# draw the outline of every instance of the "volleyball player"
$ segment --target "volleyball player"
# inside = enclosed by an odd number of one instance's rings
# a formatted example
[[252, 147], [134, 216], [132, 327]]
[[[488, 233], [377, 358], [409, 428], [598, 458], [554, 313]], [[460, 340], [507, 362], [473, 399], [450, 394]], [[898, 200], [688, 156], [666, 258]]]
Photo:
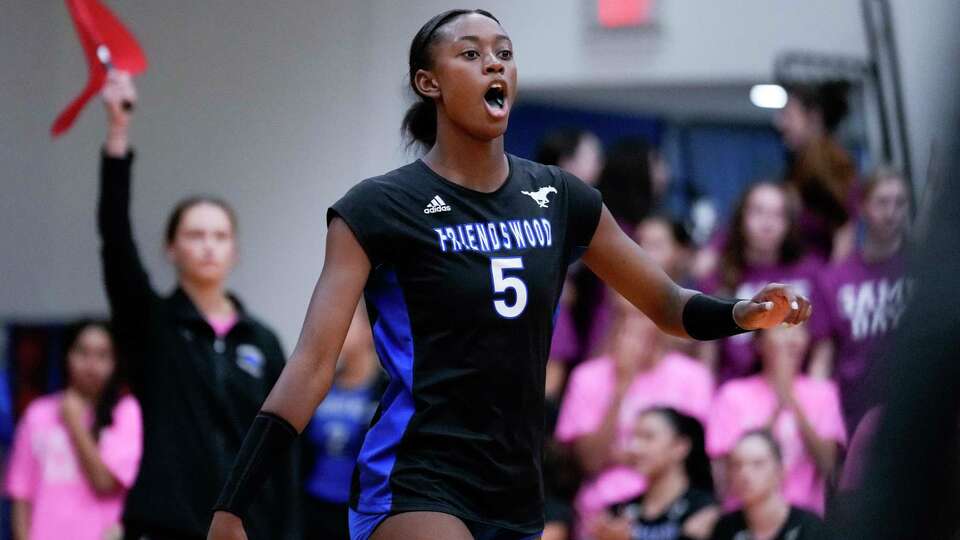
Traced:
[[809, 302], [784, 285], [768, 285], [751, 300], [723, 301], [678, 287], [620, 228], [603, 205], [599, 193], [566, 172], [505, 154], [503, 137], [517, 92], [517, 71], [510, 39], [492, 14], [479, 10], [453, 10], [433, 17], [414, 37], [410, 50], [410, 84], [420, 97], [403, 122], [413, 139], [429, 149], [423, 158], [384, 175], [360, 182], [329, 209], [325, 262], [296, 348], [251, 429], [216, 508], [209, 536], [216, 540], [242, 538], [246, 506], [259, 496], [257, 488], [302, 429], [330, 387], [337, 355], [361, 293], [366, 301], [379, 356], [391, 378], [359, 456], [352, 489], [350, 524], [353, 539], [514, 539], [537, 537], [544, 523], [540, 466], [543, 431], [544, 366], [549, 352], [553, 318], [567, 265], [580, 256], [593, 271], [668, 332], [707, 340], [782, 323], [802, 323], [810, 314]]

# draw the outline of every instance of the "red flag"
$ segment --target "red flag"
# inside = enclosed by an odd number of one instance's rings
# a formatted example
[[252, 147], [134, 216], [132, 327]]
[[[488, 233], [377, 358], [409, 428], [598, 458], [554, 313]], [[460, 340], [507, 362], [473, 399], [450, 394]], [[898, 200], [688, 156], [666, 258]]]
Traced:
[[[141, 48], [134, 37], [109, 9], [96, 0], [65, 0], [85, 54], [88, 66], [88, 81], [84, 89], [56, 119], [51, 128], [51, 133], [55, 137], [67, 131], [72, 125], [79, 113], [91, 98], [101, 90], [105, 82], [108, 67], [126, 71], [134, 75], [144, 72], [147, 67], [147, 60]], [[107, 53], [105, 57], [98, 57], [98, 48]]]

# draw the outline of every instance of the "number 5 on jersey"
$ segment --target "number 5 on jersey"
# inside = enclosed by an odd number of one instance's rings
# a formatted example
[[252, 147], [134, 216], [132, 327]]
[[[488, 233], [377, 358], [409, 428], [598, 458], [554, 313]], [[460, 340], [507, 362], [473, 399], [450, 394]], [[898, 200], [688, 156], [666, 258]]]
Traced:
[[521, 315], [526, 306], [528, 297], [526, 284], [518, 277], [504, 274], [508, 270], [520, 270], [524, 268], [521, 257], [511, 257], [507, 258], [490, 258], [494, 292], [500, 294], [512, 289], [515, 294], [515, 301], [510, 305], [506, 299], [494, 299], [493, 303], [496, 311], [501, 317], [512, 319]]

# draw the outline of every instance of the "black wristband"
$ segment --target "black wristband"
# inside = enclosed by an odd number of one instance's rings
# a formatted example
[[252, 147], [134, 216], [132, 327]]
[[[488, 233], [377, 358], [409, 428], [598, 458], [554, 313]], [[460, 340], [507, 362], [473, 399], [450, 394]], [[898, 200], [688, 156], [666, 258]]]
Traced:
[[733, 314], [733, 310], [738, 300], [726, 300], [699, 293], [689, 299], [683, 309], [682, 320], [684, 328], [691, 337], [698, 340], [712, 340], [744, 333], [748, 331], [740, 327], [735, 321]]
[[294, 427], [283, 418], [273, 413], [261, 411], [255, 418], [243, 442], [227, 480], [213, 510], [218, 511], [226, 511], [236, 515], [243, 519], [252, 500], [259, 494], [259, 490], [281, 457], [290, 450], [298, 434]]

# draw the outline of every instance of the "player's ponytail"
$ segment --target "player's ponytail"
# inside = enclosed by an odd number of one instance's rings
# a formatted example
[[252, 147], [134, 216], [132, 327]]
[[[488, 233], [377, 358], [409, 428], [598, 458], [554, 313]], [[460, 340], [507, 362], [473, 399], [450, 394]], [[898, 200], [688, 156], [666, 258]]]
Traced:
[[471, 10], [463, 9], [454, 9], [436, 15], [423, 25], [412, 40], [409, 55], [409, 85], [417, 97], [417, 101], [409, 108], [404, 117], [401, 129], [407, 139], [408, 146], [417, 145], [426, 151], [435, 144], [437, 135], [437, 112], [436, 105], [432, 98], [420, 94], [416, 89], [415, 79], [418, 69], [430, 70], [434, 64], [430, 49], [432, 44], [436, 42], [441, 27], [460, 16], [473, 13], [482, 15], [500, 23], [489, 11], [478, 9]]

